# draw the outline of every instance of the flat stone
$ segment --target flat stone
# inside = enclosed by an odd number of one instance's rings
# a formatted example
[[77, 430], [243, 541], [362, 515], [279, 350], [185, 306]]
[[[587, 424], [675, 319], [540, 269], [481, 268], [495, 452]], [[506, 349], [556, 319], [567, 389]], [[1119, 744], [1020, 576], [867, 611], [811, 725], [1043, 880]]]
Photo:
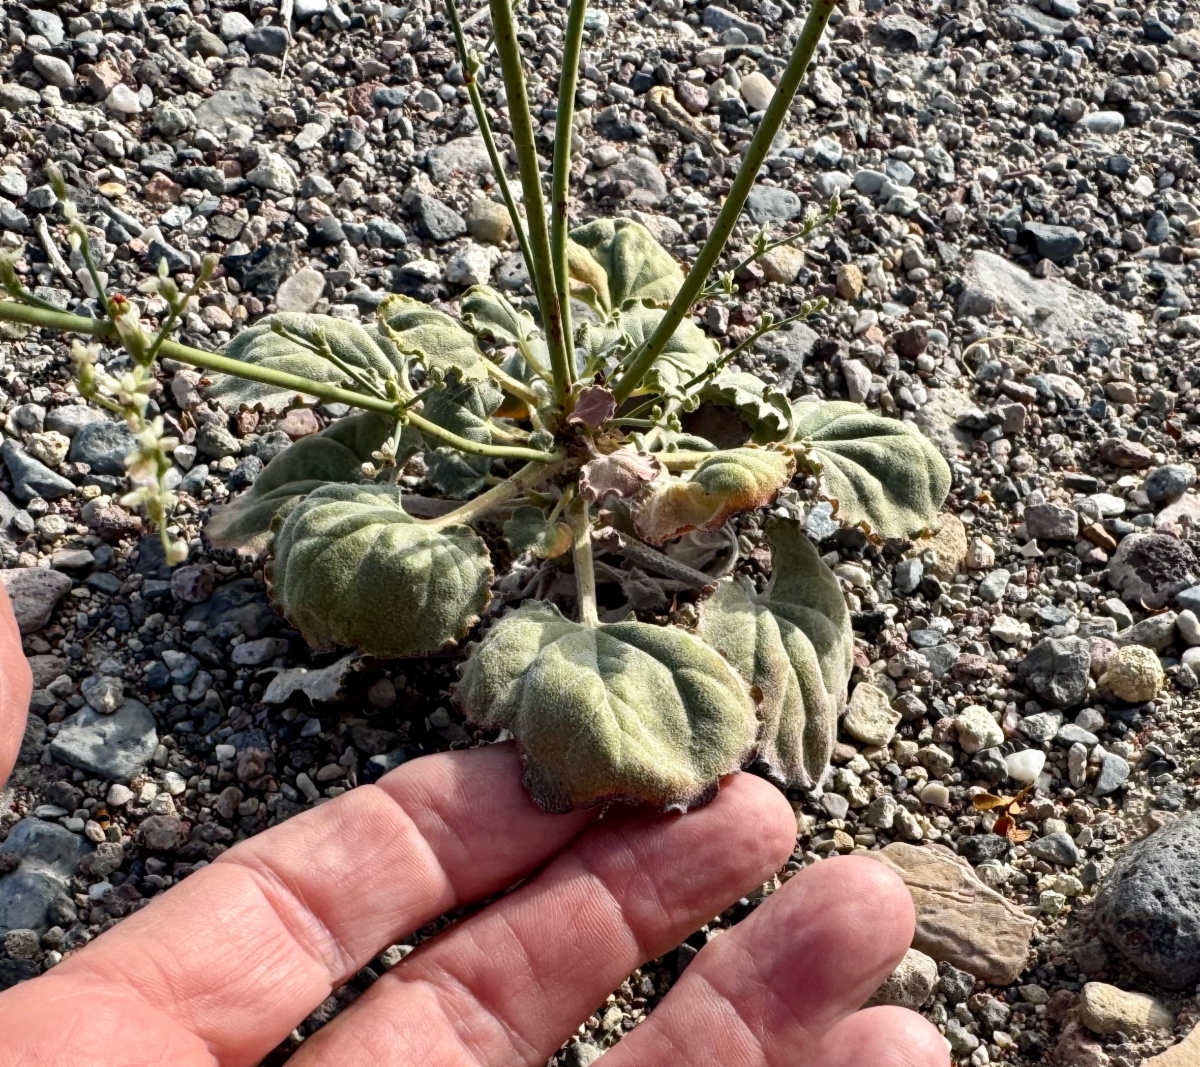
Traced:
[[147, 765], [158, 743], [154, 718], [144, 704], [129, 699], [113, 715], [101, 715], [90, 708], [84, 708], [63, 720], [62, 728], [49, 747], [52, 756], [70, 765], [109, 780], [127, 782]]
[[6, 439], [0, 447], [0, 456], [7, 466], [13, 482], [13, 493], [18, 499], [29, 500], [39, 497], [46, 500], [58, 499], [74, 491], [74, 484], [28, 454], [21, 446], [11, 439]]
[[1002, 15], [1015, 19], [1028, 29], [1040, 36], [1061, 37], [1067, 25], [1065, 21], [1051, 17], [1035, 7], [1024, 4], [1016, 4], [1003, 9]]
[[44, 932], [51, 924], [49, 912], [58, 899], [70, 900], [71, 880], [80, 862], [94, 850], [94, 846], [85, 838], [56, 823], [27, 817], [16, 824], [0, 847], [0, 855], [17, 856], [20, 860], [20, 868], [0, 878], [0, 937], [12, 929], [30, 929]]
[[1070, 227], [1032, 222], [1028, 222], [1023, 227], [1020, 234], [1021, 243], [1035, 253], [1040, 258], [1048, 259], [1056, 263], [1064, 263], [1083, 250], [1085, 246], [1083, 235]]
[[1008, 986], [1023, 972], [1036, 920], [981, 882], [967, 862], [939, 844], [916, 846], [900, 841], [867, 855], [888, 865], [906, 881], [916, 910], [916, 929], [912, 946], [939, 962], [946, 961], [989, 983]]
[[624, 196], [624, 202], [652, 208], [667, 197], [668, 190], [667, 183], [660, 167], [656, 164], [639, 156], [630, 154], [625, 156], [618, 162], [604, 172], [604, 182], [630, 182], [634, 188]]
[[847, 733], [863, 743], [879, 747], [889, 744], [895, 734], [895, 729], [901, 718], [900, 712], [893, 710], [887, 693], [868, 682], [860, 682], [851, 694], [843, 726]]
[[1163, 504], [1180, 496], [1196, 484], [1196, 468], [1187, 462], [1181, 464], [1166, 464], [1154, 470], [1148, 475], [1143, 484], [1143, 489], [1152, 504]]
[[1080, 857], [1078, 849], [1070, 835], [1060, 831], [1028, 843], [1026, 847], [1031, 854], [1041, 859], [1064, 866], [1074, 866], [1078, 864]]
[[468, 205], [465, 216], [468, 233], [477, 240], [494, 245], [503, 245], [513, 234], [511, 220], [507, 209], [503, 204], [484, 198], [477, 198]]
[[938, 980], [938, 967], [935, 960], [914, 948], [909, 948], [896, 968], [863, 1006], [891, 1005], [917, 1010], [929, 999]]
[[466, 221], [453, 210], [427, 194], [418, 194], [412, 198], [410, 209], [416, 222], [418, 233], [422, 236], [438, 242], [447, 241], [467, 233]]
[[762, 26], [747, 19], [735, 12], [711, 3], [704, 10], [702, 18], [703, 25], [721, 34], [731, 29], [739, 30], [745, 37], [747, 42], [754, 44], [764, 44], [767, 39], [766, 32]]
[[1177, 616], [1173, 611], [1168, 611], [1142, 620], [1118, 632], [1112, 639], [1118, 647], [1139, 645], [1149, 649], [1162, 650], [1174, 642]]
[[746, 202], [746, 209], [752, 220], [759, 224], [787, 221], [800, 215], [803, 209], [803, 204], [798, 195], [789, 190], [772, 187], [756, 186], [751, 191]]
[[63, 44], [65, 39], [64, 26], [62, 17], [54, 11], [34, 8], [28, 8], [24, 14], [34, 32], [46, 38], [51, 46], [56, 47]]
[[4, 585], [11, 602], [20, 631], [25, 634], [35, 632], [47, 624], [57, 603], [72, 587], [71, 578], [62, 572], [45, 568], [33, 567], [0, 570], [0, 582]]
[[899, 50], [925, 52], [932, 48], [937, 39], [937, 31], [907, 14], [890, 14], [876, 20], [872, 28], [872, 36], [884, 46]]
[[1129, 763], [1121, 756], [1113, 752], [1106, 752], [1102, 760], [1100, 772], [1097, 777], [1093, 792], [1095, 796], [1103, 796], [1111, 794], [1121, 787], [1128, 778], [1131, 770]]
[[[1113, 346], [1140, 345], [1144, 323], [1140, 315], [1119, 310], [1092, 293], [1061, 279], [1035, 279], [1019, 266], [994, 253], [977, 250], [967, 262], [964, 277], [968, 289], [988, 294], [996, 310], [1019, 317], [1038, 338], [1054, 349], [1074, 349], [1092, 339], [1103, 339]], [[959, 314], [964, 314], [964, 305], [960, 303]]]
[[303, 268], [291, 276], [280, 286], [276, 296], [276, 306], [278, 311], [299, 312], [309, 312], [314, 308], [324, 292], [326, 279], [319, 271], [309, 268]]
[[199, 128], [207, 130], [221, 137], [227, 137], [232, 126], [239, 125], [252, 127], [262, 122], [265, 112], [260, 102], [250, 90], [225, 88], [216, 92], [201, 102], [195, 110], [196, 121]]
[[1200, 979], [1200, 815], [1189, 812], [1173, 823], [1127, 846], [1098, 890], [1095, 906], [1095, 920], [1102, 937], [1138, 970], [1169, 989], [1192, 988]]
[[465, 137], [456, 138], [444, 144], [431, 147], [426, 156], [429, 173], [435, 185], [442, 186], [453, 179], [491, 177], [491, 163], [482, 136], [475, 134]]

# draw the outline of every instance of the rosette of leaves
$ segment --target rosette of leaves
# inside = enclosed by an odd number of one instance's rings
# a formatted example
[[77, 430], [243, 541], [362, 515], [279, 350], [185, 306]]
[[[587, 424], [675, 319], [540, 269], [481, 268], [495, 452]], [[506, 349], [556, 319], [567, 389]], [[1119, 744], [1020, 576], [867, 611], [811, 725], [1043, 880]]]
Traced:
[[[257, 556], [270, 544], [271, 526], [277, 514], [286, 515], [292, 506], [315, 489], [330, 483], [354, 483], [367, 481], [361, 470], [392, 434], [393, 419], [380, 413], [366, 412], [337, 420], [319, 434], [301, 438], [272, 459], [245, 493], [213, 511], [205, 527], [205, 535], [216, 548], [235, 549], [246, 555]], [[399, 467], [423, 445], [421, 434], [410, 426], [404, 426], [396, 462]]]
[[268, 576], [273, 602], [314, 648], [327, 649], [340, 645], [359, 647], [381, 658], [434, 653], [464, 637], [491, 601], [492, 564], [485, 543], [467, 526], [414, 519], [403, 510], [400, 491], [396, 486], [331, 484], [318, 488], [299, 501], [277, 526]]
[[697, 633], [704, 641], [721, 652], [756, 694], [761, 728], [757, 753], [772, 775], [787, 785], [813, 789], [823, 781], [836, 736], [836, 725], [853, 665], [853, 640], [848, 610], [836, 579], [794, 521], [772, 520], [766, 527], [772, 550], [772, 576], [761, 595], [747, 578], [726, 580], [703, 605]]
[[502, 619], [469, 657], [454, 695], [468, 719], [485, 727], [509, 729], [518, 738], [525, 767], [525, 782], [535, 800], [548, 811], [564, 811], [612, 801], [645, 802], [660, 808], [685, 808], [710, 800], [721, 776], [740, 769], [753, 750], [758, 726], [748, 687], [720, 654], [688, 631], [633, 621], [591, 626], [566, 620], [552, 604], [531, 602]]

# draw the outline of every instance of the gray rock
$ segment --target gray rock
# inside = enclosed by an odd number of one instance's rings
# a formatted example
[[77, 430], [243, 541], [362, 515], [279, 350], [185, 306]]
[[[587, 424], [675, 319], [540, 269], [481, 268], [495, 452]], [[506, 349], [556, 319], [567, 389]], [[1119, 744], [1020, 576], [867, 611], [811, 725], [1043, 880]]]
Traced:
[[0, 936], [14, 929], [31, 929], [44, 932], [51, 924], [49, 911], [58, 901], [70, 898], [71, 880], [80, 862], [95, 849], [86, 838], [70, 832], [60, 824], [27, 817], [16, 824], [0, 847], [0, 855], [17, 856], [21, 864], [16, 870], [0, 878]]
[[158, 743], [154, 717], [143, 703], [129, 700], [112, 715], [102, 715], [90, 708], [84, 708], [64, 720], [60, 731], [48, 748], [52, 756], [70, 765], [109, 780], [127, 782], [147, 765]]
[[[1036, 279], [1002, 256], [979, 250], [968, 261], [964, 274], [967, 290], [975, 292], [977, 300], [985, 299], [999, 310], [1005, 309], [1022, 320], [1048, 346], [1055, 349], [1073, 349], [1091, 339], [1101, 339], [1113, 346], [1140, 345], [1143, 320], [1139, 315], [1117, 309], [1096, 295], [1061, 279]], [[964, 298], [960, 297], [957, 314], [981, 314], [981, 308], [964, 306]]]
[[1177, 498], [1196, 484], [1196, 469], [1189, 463], [1182, 464], [1168, 464], [1154, 470], [1144, 481], [1143, 488], [1151, 502], [1155, 504], [1162, 504]]
[[989, 860], [1000, 859], [1008, 853], [1011, 844], [1006, 838], [997, 834], [986, 833], [966, 836], [959, 839], [957, 843], [958, 852], [974, 866]]
[[1006, 569], [999, 569], [990, 573], [981, 581], [977, 591], [981, 599], [989, 603], [996, 603], [1002, 598], [1011, 580], [1011, 572]]
[[1103, 796], [1111, 794], [1122, 786], [1128, 778], [1131, 770], [1129, 763], [1122, 757], [1112, 752], [1105, 752], [1100, 771], [1093, 791], [1096, 796]]
[[887, 178], [886, 174], [874, 169], [859, 169], [853, 176], [851, 183], [855, 190], [866, 195], [874, 195], [879, 192]]
[[476, 135], [456, 138], [444, 144], [429, 148], [426, 163], [431, 178], [436, 185], [440, 186], [455, 178], [461, 179], [491, 175], [491, 164], [482, 136]]
[[229, 41], [242, 39], [254, 29], [254, 25], [245, 14], [235, 11], [222, 12], [219, 24], [219, 33], [223, 40]]
[[1166, 535], [1136, 533], [1123, 537], [1104, 574], [1108, 582], [1126, 602], [1135, 605], [1142, 604], [1151, 609], [1164, 606], [1178, 593], [1196, 584], [1200, 577], [1200, 560], [1187, 542]]
[[880, 43], [887, 47], [900, 50], [925, 52], [932, 48], [937, 39], [936, 31], [909, 15], [901, 14], [889, 14], [877, 20], [872, 27], [872, 36]]
[[667, 196], [668, 189], [665, 177], [658, 165], [639, 156], [630, 154], [626, 156], [604, 172], [605, 183], [623, 181], [632, 183], [633, 191], [625, 196], [624, 202], [652, 207], [656, 205]]
[[70, 88], [74, 85], [75, 79], [74, 71], [67, 62], [57, 57], [46, 55], [36, 55], [33, 60], [33, 65], [35, 69], [48, 83], [62, 89]]
[[1071, 507], [1051, 503], [1032, 505], [1026, 509], [1025, 520], [1029, 537], [1036, 540], [1064, 541], [1073, 540], [1078, 536], [1079, 518], [1077, 512]]
[[96, 407], [85, 404], [65, 405], [53, 408], [47, 414], [45, 420], [45, 429], [58, 432], [69, 438], [73, 438], [81, 428], [93, 423], [109, 421], [107, 415]]
[[763, 27], [732, 11], [711, 3], [704, 11], [702, 19], [703, 25], [713, 30], [719, 35], [732, 28], [742, 31], [749, 43], [761, 44], [766, 42], [767, 36]]
[[29, 500], [38, 497], [48, 500], [58, 499], [73, 492], [75, 485], [26, 453], [22, 447], [11, 439], [6, 439], [0, 447], [0, 456], [7, 466], [13, 481], [13, 493], [18, 499]]
[[1078, 864], [1080, 856], [1077, 846], [1069, 834], [1060, 831], [1028, 843], [1026, 847], [1031, 854], [1041, 859], [1064, 866], [1072, 867]]
[[785, 391], [789, 390], [812, 354], [818, 335], [812, 328], [802, 323], [796, 322], [766, 334], [756, 343], [755, 348], [778, 375], [777, 387]]
[[1119, 647], [1130, 645], [1140, 645], [1160, 651], [1172, 643], [1175, 635], [1177, 616], [1172, 610], [1145, 619], [1123, 630], [1112, 636], [1113, 642]]
[[932, 958], [915, 949], [909, 948], [894, 971], [872, 996], [865, 1006], [892, 1005], [917, 1010], [928, 1000], [938, 980], [938, 965]]
[[284, 26], [257, 26], [244, 37], [245, 50], [252, 55], [282, 56], [286, 50], [290, 41], [290, 34]]
[[914, 592], [924, 576], [924, 565], [918, 556], [902, 561], [896, 565], [894, 573], [894, 581], [896, 589], [904, 595], [908, 595]]
[[1110, 135], [1118, 133], [1122, 130], [1125, 124], [1124, 116], [1120, 112], [1114, 111], [1098, 111], [1086, 115], [1081, 119], [1079, 124], [1090, 132], [1102, 135]]
[[52, 11], [30, 8], [26, 12], [26, 18], [34, 32], [46, 38], [50, 45], [56, 47], [63, 44], [65, 38], [63, 21], [60, 15]]
[[1067, 637], [1058, 639], [1047, 638], [1035, 645], [1018, 665], [1017, 674], [1037, 696], [1059, 707], [1068, 707], [1082, 701], [1087, 693], [1091, 656], [1088, 641], [1077, 637]]
[[290, 277], [280, 286], [276, 296], [276, 306], [278, 311], [307, 312], [313, 309], [324, 292], [326, 281], [324, 274], [310, 268], [303, 268]]
[[464, 235], [467, 231], [466, 223], [462, 216], [434, 198], [425, 194], [418, 194], [412, 198], [410, 209], [416, 222], [418, 233], [422, 236], [435, 241], [442, 242]]
[[746, 208], [752, 220], [759, 224], [787, 221], [798, 216], [803, 209], [803, 204], [798, 195], [786, 189], [772, 187], [756, 186], [747, 197]]
[[37, 567], [30, 567], [0, 571], [0, 581], [6, 588], [21, 633], [33, 633], [47, 624], [57, 603], [72, 588], [71, 578], [59, 571]]
[[195, 109], [196, 122], [199, 128], [207, 130], [222, 138], [228, 136], [231, 125], [253, 126], [262, 121], [265, 113], [261, 104], [249, 91], [241, 89], [221, 89], [206, 99]]
[[1036, 8], [1025, 4], [1017, 4], [1004, 9], [1002, 14], [1007, 17], [1013, 18], [1037, 35], [1044, 36], [1061, 37], [1066, 27], [1066, 22], [1049, 16]]
[[1030, 740], [1036, 743], [1043, 743], [1054, 739], [1062, 725], [1062, 714], [1057, 712], [1043, 712], [1025, 716], [1021, 721], [1019, 728]]
[[1089, 747], [1096, 745], [1100, 740], [1097, 736], [1074, 723], [1067, 723], [1062, 725], [1055, 735], [1057, 740], [1065, 745], [1080, 744]]
[[976, 983], [976, 977], [968, 971], [958, 968], [947, 962], [943, 962], [938, 965], [939, 977], [938, 987], [945, 997], [948, 1004], [955, 1005], [963, 1002], [969, 997]]
[[1095, 918], [1101, 936], [1138, 970], [1169, 989], [1190, 988], [1200, 980], [1200, 815], [1188, 813], [1175, 822], [1128, 846], [1103, 882], [1096, 897]]
[[563, 1053], [563, 1067], [590, 1067], [602, 1056], [602, 1050], [595, 1045], [585, 1042], [575, 1042], [567, 1047]]
[[242, 444], [227, 428], [215, 422], [203, 423], [196, 435], [194, 444], [201, 455], [214, 459], [237, 455], [241, 452]]
[[93, 473], [123, 477], [126, 471], [125, 460], [136, 444], [136, 437], [124, 422], [108, 421], [92, 422], [79, 428], [74, 437], [67, 457], [69, 462], [83, 462], [89, 465]]
[[123, 682], [118, 678], [105, 675], [94, 675], [84, 680], [80, 686], [81, 693], [91, 708], [103, 714], [112, 714], [124, 704], [123, 696], [124, 690]]
[[1085, 243], [1082, 233], [1065, 226], [1030, 222], [1025, 224], [1021, 232], [1021, 243], [1042, 258], [1048, 259], [1056, 263], [1063, 263], [1084, 249]]

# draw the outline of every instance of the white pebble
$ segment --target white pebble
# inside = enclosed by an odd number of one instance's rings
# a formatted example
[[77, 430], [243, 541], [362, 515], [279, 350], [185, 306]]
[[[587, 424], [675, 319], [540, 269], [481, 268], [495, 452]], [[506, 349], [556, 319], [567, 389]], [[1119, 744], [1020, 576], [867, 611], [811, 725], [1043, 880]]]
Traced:
[[1176, 620], [1177, 628], [1190, 647], [1200, 646], [1200, 620], [1192, 610], [1184, 610], [1177, 615]]
[[1010, 777], [1017, 781], [1024, 783], [1030, 783], [1036, 781], [1046, 762], [1046, 754], [1038, 749], [1028, 749], [1005, 756], [1005, 763]]
[[921, 790], [920, 797], [921, 803], [927, 806], [950, 807], [950, 793], [948, 788], [940, 782], [930, 782]]

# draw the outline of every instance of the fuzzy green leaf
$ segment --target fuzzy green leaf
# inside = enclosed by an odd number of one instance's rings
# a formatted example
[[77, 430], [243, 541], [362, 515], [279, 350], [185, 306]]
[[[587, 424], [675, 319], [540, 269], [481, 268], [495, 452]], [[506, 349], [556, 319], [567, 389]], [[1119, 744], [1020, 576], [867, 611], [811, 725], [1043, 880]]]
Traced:
[[846, 402], [796, 404], [792, 438], [800, 466], [817, 474], [823, 494], [838, 502], [836, 517], [851, 524], [865, 522], [881, 537], [908, 537], [927, 527], [938, 514], [951, 486], [951, 469], [934, 445], [910, 424], [873, 415], [860, 406]]
[[[684, 386], [707, 369], [719, 357], [719, 348], [689, 319], [684, 318], [643, 381], [638, 394], [658, 394], [681, 399], [685, 393]], [[611, 357], [618, 358], [636, 349], [648, 340], [665, 314], [663, 310], [636, 304], [615, 315], [609, 323], [602, 325], [583, 323], [576, 332], [576, 343], [594, 360]]]
[[639, 536], [652, 544], [659, 544], [693, 530], [710, 530], [719, 528], [734, 514], [770, 504], [795, 473], [795, 462], [789, 450], [746, 447], [714, 454], [686, 477], [658, 479], [649, 485], [634, 511], [634, 523]]
[[[423, 413], [426, 418], [464, 438], [481, 443], [491, 443], [492, 436], [488, 421], [502, 401], [501, 391], [490, 380], [466, 382], [452, 380], [426, 400]], [[492, 461], [486, 457], [462, 453], [447, 446], [429, 450], [425, 456], [430, 483], [441, 492], [453, 498], [463, 499], [473, 495], [484, 487]]]
[[648, 803], [660, 808], [692, 806], [712, 799], [720, 777], [740, 768], [754, 744], [756, 728], [754, 708], [744, 683], [719, 654], [685, 630], [626, 621], [592, 628], [565, 619], [552, 605], [532, 601], [500, 621], [468, 659], [454, 695], [469, 720], [490, 728], [508, 728], [517, 738], [525, 764], [525, 782], [535, 800], [548, 811], [565, 811], [615, 800]]
[[[334, 354], [347, 364], [384, 378], [399, 369], [399, 362], [359, 323], [329, 316], [280, 312], [237, 334], [221, 351], [225, 356], [268, 369], [294, 374], [322, 383], [340, 384], [353, 389], [357, 388], [338, 367], [296, 340], [273, 332], [272, 324], [278, 324], [289, 332], [314, 344], [321, 332]], [[261, 405], [264, 410], [274, 412], [288, 409], [297, 395], [295, 390], [245, 380], [234, 375], [214, 374], [206, 395], [222, 402], [228, 407]]]
[[758, 697], [761, 726], [758, 754], [774, 776], [789, 786], [813, 788], [823, 781], [836, 736], [836, 724], [853, 664], [853, 641], [849, 613], [836, 579], [795, 523], [773, 519], [766, 529], [772, 545], [772, 577], [761, 595], [747, 579], [725, 581], [702, 608], [697, 634], [726, 657]]
[[787, 434], [790, 419], [787, 410], [788, 402], [781, 390], [773, 390], [753, 374], [727, 371], [704, 384], [697, 393], [699, 401], [736, 409], [751, 429], [753, 444], [764, 444], [782, 440]]
[[550, 522], [541, 509], [530, 506], [523, 506], [516, 509], [510, 519], [504, 523], [503, 534], [514, 554], [518, 556], [529, 551], [537, 558], [549, 559], [561, 556], [571, 548], [572, 534], [570, 527], [562, 522]]
[[466, 635], [488, 604], [493, 571], [486, 545], [466, 526], [435, 527], [418, 522], [404, 512], [398, 487], [377, 485], [328, 485], [315, 490], [295, 506], [276, 532], [273, 559], [268, 572], [272, 598], [280, 611], [313, 647], [354, 646], [380, 658], [432, 654]]
[[[216, 548], [233, 549], [250, 556], [257, 556], [270, 544], [272, 520], [281, 509], [286, 509], [318, 487], [330, 483], [357, 483], [365, 481], [360, 469], [392, 434], [392, 418], [380, 413], [365, 412], [337, 420], [321, 433], [300, 439], [272, 459], [247, 491], [229, 503], [214, 510], [205, 527], [205, 535]], [[424, 444], [421, 435], [410, 426], [404, 426], [397, 463], [401, 465]]]
[[418, 358], [435, 380], [457, 370], [460, 380], [466, 382], [487, 380], [487, 369], [471, 333], [451, 317], [409, 297], [394, 294], [380, 306], [377, 318], [390, 329], [377, 328], [376, 337], [380, 347], [391, 354], [394, 361], [400, 364], [405, 356]]
[[642, 225], [627, 219], [599, 219], [571, 231], [568, 269], [579, 285], [576, 295], [606, 317], [637, 303], [646, 303], [663, 308], [668, 306], [683, 284], [683, 270]]

